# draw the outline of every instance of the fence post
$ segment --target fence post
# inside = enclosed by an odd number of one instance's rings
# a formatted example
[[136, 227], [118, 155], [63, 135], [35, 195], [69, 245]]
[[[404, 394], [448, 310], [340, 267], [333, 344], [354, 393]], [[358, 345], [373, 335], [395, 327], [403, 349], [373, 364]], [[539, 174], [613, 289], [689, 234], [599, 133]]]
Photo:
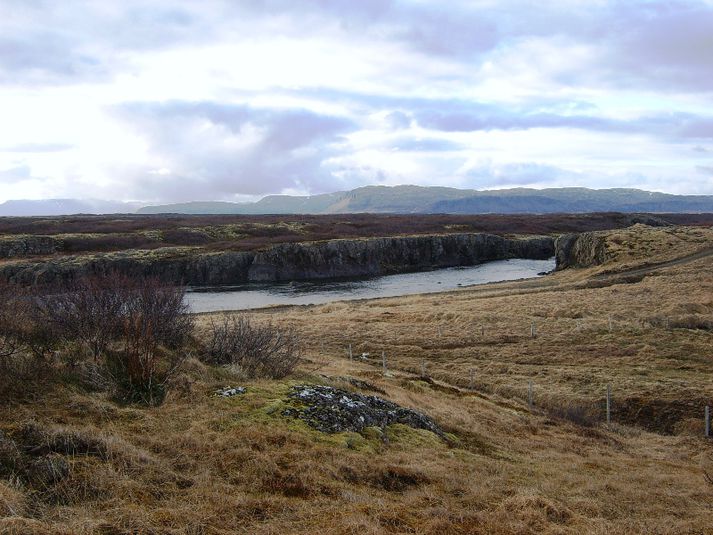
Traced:
[[349, 360], [352, 361], [353, 359], [352, 349], [352, 345], [350, 343], [348, 347]]
[[383, 374], [386, 375], [387, 371], [387, 366], [386, 362], [385, 351], [382, 351], [382, 364]]
[[530, 379], [528, 382], [528, 405], [530, 410], [532, 410], [533, 406], [533, 387], [532, 382]]
[[608, 317], [608, 328], [609, 332], [612, 332], [613, 328], [612, 321], [612, 317], [610, 314]]
[[470, 391], [474, 389], [475, 373], [475, 369], [471, 368], [469, 387]]
[[535, 321], [532, 321], [531, 324], [531, 337], [534, 338], [535, 338], [537, 333], [536, 330], [536, 325]]
[[708, 439], [711, 435], [710, 433], [711, 431], [711, 423], [710, 406], [706, 404], [705, 411], [705, 435]]
[[426, 372], [426, 361], [424, 360], [422, 360], [421, 367], [421, 377], [423, 378], [427, 377]]
[[606, 403], [606, 419], [607, 425], [610, 425], [611, 421], [611, 388], [609, 384], [607, 384]]

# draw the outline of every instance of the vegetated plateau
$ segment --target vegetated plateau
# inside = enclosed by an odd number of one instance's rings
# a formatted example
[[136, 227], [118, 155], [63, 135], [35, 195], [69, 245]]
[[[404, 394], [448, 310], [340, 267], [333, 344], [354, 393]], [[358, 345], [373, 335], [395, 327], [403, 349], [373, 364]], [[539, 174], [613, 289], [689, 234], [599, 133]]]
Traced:
[[[81, 276], [60, 292], [40, 286], [4, 288], [0, 340], [2, 403], [0, 410], [0, 533], [437, 533], [707, 533], [713, 520], [713, 444], [703, 436], [703, 410], [713, 396], [713, 228], [704, 215], [673, 226], [667, 217], [604, 215], [512, 218], [472, 217], [430, 220], [420, 217], [400, 232], [358, 231], [347, 237], [482, 232], [511, 236], [533, 234], [556, 237], [559, 271], [541, 279], [486, 285], [447, 293], [257, 311], [246, 317], [226, 314], [186, 315], [179, 298], [182, 290], [153, 277], [124, 280], [119, 276]], [[107, 219], [0, 221], [5, 235], [82, 233], [89, 221], [112, 228]], [[133, 232], [145, 232], [171, 219], [126, 218]], [[42, 262], [65, 251], [33, 256], [27, 252], [3, 262]], [[611, 424], [604, 423], [606, 385], [612, 392]]]

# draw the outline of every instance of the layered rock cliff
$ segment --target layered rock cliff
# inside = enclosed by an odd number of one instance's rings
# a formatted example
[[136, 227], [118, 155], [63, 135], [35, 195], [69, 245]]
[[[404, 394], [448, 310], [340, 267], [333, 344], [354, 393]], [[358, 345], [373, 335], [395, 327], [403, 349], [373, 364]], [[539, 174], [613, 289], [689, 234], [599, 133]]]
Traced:
[[546, 259], [553, 256], [555, 251], [554, 240], [548, 236], [523, 239], [509, 239], [489, 234], [452, 234], [445, 235], [377, 238], [277, 245], [264, 250], [251, 252], [233, 252], [229, 251], [208, 253], [189, 248], [174, 248], [149, 251], [128, 251], [87, 256], [66, 256], [51, 260], [10, 262], [0, 266], [0, 279], [26, 284], [62, 282], [85, 274], [115, 272], [131, 275], [156, 275], [164, 280], [195, 285], [237, 284], [247, 282], [267, 282], [372, 276], [426, 270], [436, 268], [473, 265], [494, 260], [514, 258]]

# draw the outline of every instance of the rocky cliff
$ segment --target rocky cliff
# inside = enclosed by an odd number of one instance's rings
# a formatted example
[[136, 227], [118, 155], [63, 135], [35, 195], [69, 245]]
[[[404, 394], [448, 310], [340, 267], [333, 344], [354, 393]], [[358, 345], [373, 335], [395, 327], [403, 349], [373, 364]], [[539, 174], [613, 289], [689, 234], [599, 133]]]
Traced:
[[132, 275], [156, 275], [165, 280], [195, 285], [211, 285], [354, 277], [369, 276], [425, 270], [436, 268], [473, 265], [488, 261], [512, 258], [547, 259], [555, 254], [554, 240], [549, 237], [537, 237], [525, 239], [509, 239], [489, 234], [454, 234], [448, 235], [377, 238], [277, 245], [264, 250], [252, 252], [233, 252], [229, 251], [208, 253], [189, 248], [174, 248], [149, 251], [128, 251], [87, 256], [67, 256], [45, 261], [10, 262], [0, 266], [0, 278], [24, 284], [61, 282], [83, 274], [117, 272]]
[[596, 232], [586, 232], [578, 234], [566, 234], [561, 236], [555, 240], [556, 269], [560, 270], [572, 267], [578, 268], [595, 266], [604, 263], [607, 259], [607, 253], [606, 238], [604, 234]]
[[511, 258], [547, 258], [553, 256], [554, 246], [552, 238], [535, 238], [523, 240], [514, 240], [486, 234], [457, 234], [441, 236], [395, 237], [358, 240], [337, 240], [312, 244], [285, 244], [257, 253], [249, 269], [248, 281], [276, 281], [369, 276], [446, 267], [472, 265], [493, 260]]

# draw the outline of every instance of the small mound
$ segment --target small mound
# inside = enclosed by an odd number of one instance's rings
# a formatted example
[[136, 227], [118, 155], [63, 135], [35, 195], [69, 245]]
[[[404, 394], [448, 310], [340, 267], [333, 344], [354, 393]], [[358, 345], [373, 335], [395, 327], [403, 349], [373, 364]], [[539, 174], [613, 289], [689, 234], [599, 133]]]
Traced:
[[349, 431], [360, 432], [367, 427], [384, 427], [391, 424], [399, 423], [417, 429], [428, 430], [444, 438], [444, 433], [436, 423], [428, 417], [416, 411], [402, 407], [394, 403], [375, 396], [368, 396], [327, 386], [311, 385], [294, 386], [288, 397], [300, 403], [301, 408], [290, 408], [283, 411], [283, 415], [301, 419], [313, 428], [326, 433], [336, 433]]

